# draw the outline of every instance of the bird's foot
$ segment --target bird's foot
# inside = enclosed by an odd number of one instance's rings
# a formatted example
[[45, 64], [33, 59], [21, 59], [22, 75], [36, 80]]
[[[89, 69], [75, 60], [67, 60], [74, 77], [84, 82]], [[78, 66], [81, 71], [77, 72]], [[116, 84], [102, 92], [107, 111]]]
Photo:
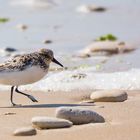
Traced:
[[34, 102], [39, 102], [31, 95], [29, 95], [28, 98], [32, 100]]
[[14, 107], [19, 107], [23, 105], [19, 104], [12, 103], [13, 108]]

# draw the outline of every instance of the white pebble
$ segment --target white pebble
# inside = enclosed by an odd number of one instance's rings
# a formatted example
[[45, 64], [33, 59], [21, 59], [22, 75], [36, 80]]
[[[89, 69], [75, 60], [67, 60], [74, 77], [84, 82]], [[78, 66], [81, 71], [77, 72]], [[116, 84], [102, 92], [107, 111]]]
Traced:
[[34, 128], [30, 127], [21, 127], [23, 128], [19, 128], [14, 131], [13, 135], [16, 136], [27, 136], [36, 135], [36, 130]]
[[100, 91], [96, 91], [91, 94], [90, 98], [95, 102], [122, 102], [126, 100], [127, 100], [127, 96], [128, 96], [126, 92], [119, 90], [104, 90]]
[[31, 121], [34, 126], [41, 129], [47, 129], [56, 128], [60, 128], [71, 127], [72, 126], [72, 122], [68, 121], [68, 120], [56, 118], [43, 116], [36, 116], [38, 117], [33, 117]]

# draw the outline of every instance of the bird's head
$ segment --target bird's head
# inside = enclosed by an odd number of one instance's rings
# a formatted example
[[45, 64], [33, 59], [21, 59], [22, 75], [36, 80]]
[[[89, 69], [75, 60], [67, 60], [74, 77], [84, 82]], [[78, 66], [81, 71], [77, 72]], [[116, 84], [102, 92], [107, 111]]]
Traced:
[[44, 48], [40, 50], [39, 53], [41, 55], [45, 57], [45, 59], [46, 63], [50, 63], [53, 62], [61, 66], [62, 67], [64, 66], [54, 58], [54, 55], [52, 50], [46, 49]]

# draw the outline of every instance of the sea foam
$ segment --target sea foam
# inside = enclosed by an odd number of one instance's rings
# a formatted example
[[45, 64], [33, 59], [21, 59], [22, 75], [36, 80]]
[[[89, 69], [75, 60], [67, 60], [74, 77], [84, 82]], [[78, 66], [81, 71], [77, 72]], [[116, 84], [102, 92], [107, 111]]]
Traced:
[[[22, 86], [22, 89], [37, 91], [46, 91], [50, 90], [55, 91], [69, 91], [77, 89], [80, 90], [85, 90], [90, 89], [94, 90], [99, 89], [117, 89], [132, 90], [136, 90], [140, 89], [140, 69], [132, 69], [127, 71], [119, 72], [107, 73], [101, 72], [97, 72], [95, 69], [95, 67], [89, 67], [91, 68], [86, 68], [74, 70], [67, 70], [59, 72], [51, 72], [42, 80], [36, 83], [30, 85], [24, 86]], [[0, 85], [0, 87], [2, 90], [6, 90], [10, 87]]]

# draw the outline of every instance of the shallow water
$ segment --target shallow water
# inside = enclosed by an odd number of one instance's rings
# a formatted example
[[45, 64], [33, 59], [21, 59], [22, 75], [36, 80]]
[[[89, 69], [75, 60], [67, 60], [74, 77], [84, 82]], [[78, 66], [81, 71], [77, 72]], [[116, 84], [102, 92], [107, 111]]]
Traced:
[[[135, 43], [140, 44], [139, 38], [140, 34], [140, 21], [138, 18], [140, 15], [140, 11], [139, 7], [140, 1], [138, 0], [123, 0], [125, 1], [117, 0], [108, 1], [102, 0], [97, 1], [91, 0], [73, 0], [69, 1], [63, 0], [56, 0], [53, 2], [57, 3], [48, 8], [40, 8], [34, 7], [34, 4], [30, 4], [29, 1], [38, 4], [38, 1], [49, 1], [47, 0], [6, 0], [4, 1], [0, 0], [1, 5], [0, 7], [1, 17], [6, 17], [10, 18], [10, 22], [4, 24], [0, 24], [1, 33], [0, 31], [1, 47], [10, 46], [14, 47], [20, 50], [28, 50], [37, 49], [41, 47], [48, 47], [53, 49], [56, 53], [63, 52], [67, 53], [71, 52], [71, 53], [83, 48], [94, 39], [99, 36], [104, 34], [111, 33], [117, 36], [121, 40]], [[78, 6], [82, 5], [84, 4], [94, 4], [103, 6], [107, 8], [107, 11], [102, 13], [97, 13], [97, 12], [86, 14], [82, 13], [78, 13], [76, 10]], [[29, 27], [27, 31], [22, 32], [16, 29], [17, 24], [21, 24], [19, 23], [25, 24]], [[46, 39], [50, 39], [54, 42], [51, 44], [45, 45], [41, 42]], [[19, 3], [24, 1], [24, 5], [15, 5], [11, 4], [15, 1]]]
[[[139, 0], [112, 0], [108, 1], [102, 0], [94, 1], [96, 0], [53, 0], [55, 1], [47, 0], [0, 0], [0, 9], [1, 17], [7, 17], [11, 20], [6, 23], [0, 23], [0, 28], [1, 48], [8, 47], [13, 47], [21, 51], [27, 52], [34, 51], [40, 48], [44, 47], [49, 48], [53, 50], [57, 58], [67, 67], [77, 67], [77, 69], [60, 72], [56, 72], [55, 74], [50, 73], [48, 77], [43, 81], [38, 82], [37, 84], [25, 87], [25, 88], [35, 90], [67, 90], [81, 88], [79, 87], [94, 89], [108, 89], [112, 88], [133, 89], [140, 89], [140, 85], [138, 77], [140, 73], [140, 64], [138, 60], [140, 60], [140, 48], [139, 50], [140, 42], [139, 38], [140, 34], [140, 10], [139, 6], [140, 2]], [[136, 47], [138, 47], [138, 49], [132, 53], [115, 55], [110, 57], [102, 56], [103, 57], [98, 56], [90, 58], [84, 59], [77, 58], [73, 57], [78, 51], [82, 49], [89, 44], [96, 38], [101, 35], [111, 33], [118, 37], [120, 41], [124, 41], [132, 43]], [[95, 12], [86, 14], [77, 12], [76, 8], [84, 4], [93, 4], [106, 7], [107, 11], [100, 13]], [[68, 74], [72, 75], [77, 71], [78, 73], [80, 67], [84, 67], [84, 71], [88, 76], [84, 79], [72, 79], [72, 82]], [[21, 31], [15, 27], [19, 24], [24, 24], [28, 26], [28, 29], [24, 31]], [[42, 42], [46, 39], [52, 40], [52, 44], [45, 44]], [[44, 3], [47, 1], [48, 6], [44, 7]], [[91, 83], [87, 83], [90, 79]], [[2, 86], [3, 89], [7, 89], [6, 88]], [[43, 7], [40, 7], [42, 3]], [[93, 71], [89, 71], [90, 68]]]
[[[92, 89], [90, 90], [105, 89], [115, 89], [132, 90], [136, 90], [140, 89], [140, 79], [137, 77], [140, 77], [140, 69], [133, 69], [126, 71], [122, 72], [106, 73], [104, 72], [100, 73], [96, 72], [96, 68], [95, 67], [91, 67], [89, 68], [81, 68], [72, 71], [68, 70], [61, 72], [57, 72], [52, 74], [51, 71], [48, 76], [48, 77], [34, 84], [24, 86], [23, 85], [21, 89], [25, 90], [44, 91], [63, 91], [80, 90], [87, 90]], [[1, 90], [6, 90], [10, 88], [7, 86], [0, 86]]]

